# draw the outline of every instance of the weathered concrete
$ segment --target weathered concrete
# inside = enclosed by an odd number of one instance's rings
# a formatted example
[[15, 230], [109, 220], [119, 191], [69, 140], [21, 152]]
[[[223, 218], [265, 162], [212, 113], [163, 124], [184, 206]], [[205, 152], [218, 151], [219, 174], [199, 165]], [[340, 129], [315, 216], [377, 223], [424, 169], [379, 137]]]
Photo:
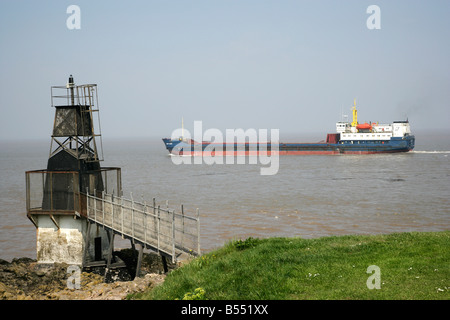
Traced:
[[[37, 256], [37, 262], [46, 264], [57, 263], [66, 263], [72, 265], [81, 265], [83, 262], [83, 258], [87, 237], [87, 221], [83, 218], [75, 218], [72, 216], [53, 216], [56, 223], [47, 215], [43, 215], [37, 217]], [[95, 256], [95, 238], [101, 237], [102, 243], [102, 257], [106, 256], [108, 252], [109, 240], [106, 231], [95, 226], [92, 226], [89, 237], [88, 259], [93, 260]]]

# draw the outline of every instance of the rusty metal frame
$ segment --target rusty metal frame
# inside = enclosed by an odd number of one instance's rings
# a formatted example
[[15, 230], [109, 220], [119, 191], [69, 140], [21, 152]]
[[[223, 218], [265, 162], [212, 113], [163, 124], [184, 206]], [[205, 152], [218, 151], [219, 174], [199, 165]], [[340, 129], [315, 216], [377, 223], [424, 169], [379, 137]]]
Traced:
[[[77, 134], [68, 136], [68, 139], [61, 143], [53, 134], [50, 149], [50, 157], [55, 154], [60, 149], [70, 150], [67, 147], [68, 142], [76, 141], [76, 146], [77, 154], [75, 155], [77, 159], [81, 158], [82, 154], [86, 154], [91, 151], [94, 155], [92, 159], [86, 157], [85, 161], [89, 162], [103, 161], [103, 146], [101, 134], [100, 119], [98, 101], [98, 90], [96, 84], [88, 84], [68, 86], [51, 86], [51, 106], [54, 107], [71, 106], [88, 107], [88, 110], [81, 109], [81, 112], [89, 112], [91, 121], [90, 135], [86, 136]], [[94, 123], [97, 122], [98, 127], [98, 133], [95, 133]], [[60, 145], [53, 150], [53, 140]], [[56, 111], [53, 126], [55, 129], [56, 119]], [[57, 94], [57, 91], [65, 91], [64, 94]], [[98, 147], [96, 138], [97, 138], [98, 136], [100, 145]], [[94, 119], [93, 113], [97, 114], [96, 121]], [[65, 101], [65, 105], [55, 102], [62, 102]], [[83, 120], [80, 125], [84, 126]], [[77, 123], [74, 127], [78, 128]], [[84, 128], [82, 128], [82, 132], [84, 133]]]
[[[36, 221], [33, 220], [33, 215], [49, 215], [51, 218], [54, 215], [74, 215], [77, 217], [86, 217], [86, 210], [85, 206], [86, 202], [85, 196], [81, 191], [79, 186], [80, 174], [78, 171], [55, 171], [43, 169], [41, 170], [36, 170], [26, 171], [26, 209], [28, 218], [36, 225]], [[31, 186], [30, 177], [31, 174], [41, 174], [43, 175], [50, 174], [50, 184], [52, 183], [52, 178], [53, 174], [73, 174], [73, 180], [72, 186], [73, 190], [73, 210], [69, 210], [53, 209], [53, 187], [50, 185], [50, 209], [43, 210], [42, 207], [37, 207], [31, 208], [31, 188], [35, 186]], [[118, 196], [122, 195], [121, 167], [103, 167], [99, 170], [87, 171], [86, 174], [99, 173], [105, 173], [105, 186], [107, 189], [107, 172], [116, 172], [115, 178], [113, 182], [114, 188], [112, 188]], [[45, 181], [44, 176], [41, 181]], [[42, 186], [42, 191], [44, 191], [44, 186]], [[52, 220], [58, 227], [56, 222]]]
[[[79, 171], [54, 171], [43, 169], [41, 170], [33, 170], [25, 172], [26, 176], [26, 202], [27, 216], [30, 217], [30, 215], [48, 215], [52, 216], [53, 214], [62, 215], [72, 215], [76, 212], [81, 210], [81, 198], [79, 188], [75, 188], [79, 185]], [[74, 210], [62, 210], [53, 208], [53, 198], [52, 178], [53, 174], [73, 174], [73, 198]], [[31, 188], [30, 181], [30, 174], [50, 174], [50, 210], [43, 210], [42, 207], [31, 208], [30, 195]], [[46, 179], [42, 178], [42, 182]]]

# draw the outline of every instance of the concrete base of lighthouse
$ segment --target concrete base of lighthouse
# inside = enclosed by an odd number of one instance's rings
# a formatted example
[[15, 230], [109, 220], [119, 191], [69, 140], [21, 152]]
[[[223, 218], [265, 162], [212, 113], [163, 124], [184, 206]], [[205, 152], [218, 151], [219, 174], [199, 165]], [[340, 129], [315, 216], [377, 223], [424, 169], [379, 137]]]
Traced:
[[[35, 220], [37, 228], [36, 248], [37, 250], [37, 262], [42, 264], [65, 263], [72, 265], [83, 265], [86, 261], [92, 261], [104, 259], [108, 254], [109, 242], [109, 238], [107, 232], [101, 228], [95, 227], [91, 227], [88, 235], [88, 223], [86, 219], [73, 216], [65, 216], [61, 215], [57, 216], [43, 215], [35, 216]], [[88, 242], [89, 247], [85, 248]]]

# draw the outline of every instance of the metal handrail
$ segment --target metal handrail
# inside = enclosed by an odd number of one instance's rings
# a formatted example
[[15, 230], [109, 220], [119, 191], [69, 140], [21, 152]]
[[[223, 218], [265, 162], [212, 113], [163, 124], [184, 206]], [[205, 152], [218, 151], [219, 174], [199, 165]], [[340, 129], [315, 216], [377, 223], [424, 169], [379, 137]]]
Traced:
[[[172, 257], [172, 261], [175, 262], [177, 253], [186, 253], [190, 255], [200, 255], [200, 240], [199, 211], [197, 208], [196, 217], [185, 215], [183, 207], [181, 214], [176, 212], [168, 208], [164, 209], [160, 205], [156, 206], [155, 198], [152, 204], [143, 203], [134, 201], [131, 195], [131, 200], [107, 194], [103, 191], [100, 198], [96, 196], [96, 190], [92, 196], [87, 189], [85, 196], [87, 200], [86, 213], [87, 218], [101, 226], [106, 227], [117, 233], [130, 238], [156, 250], [163, 252]], [[186, 248], [182, 242], [183, 239], [191, 239], [191, 243], [196, 244], [196, 248]], [[125, 227], [125, 210], [131, 215], [131, 222]], [[195, 222], [195, 228], [184, 228], [188, 221]], [[101, 203], [101, 208], [97, 208], [97, 202]], [[115, 213], [119, 213], [119, 217], [114, 218]], [[153, 234], [148, 234], [151, 230], [155, 230]], [[89, 204], [93, 199], [93, 207]], [[96, 212], [101, 210], [99, 217]], [[181, 239], [176, 238], [177, 233]], [[165, 234], [162, 229], [166, 230]]]

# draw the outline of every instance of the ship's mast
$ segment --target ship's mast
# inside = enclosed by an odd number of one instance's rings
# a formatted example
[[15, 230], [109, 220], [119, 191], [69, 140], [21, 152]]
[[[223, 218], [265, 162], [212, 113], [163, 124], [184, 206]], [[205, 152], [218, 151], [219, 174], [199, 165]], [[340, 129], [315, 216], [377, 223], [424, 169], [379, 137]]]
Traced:
[[182, 140], [183, 142], [184, 140], [184, 125], [183, 116], [182, 118], [182, 138], [181, 136]]
[[353, 121], [352, 121], [351, 125], [352, 127], [356, 127], [358, 123], [357, 120], [357, 114], [356, 103], [356, 99], [354, 99], [354, 104], [352, 108]]

